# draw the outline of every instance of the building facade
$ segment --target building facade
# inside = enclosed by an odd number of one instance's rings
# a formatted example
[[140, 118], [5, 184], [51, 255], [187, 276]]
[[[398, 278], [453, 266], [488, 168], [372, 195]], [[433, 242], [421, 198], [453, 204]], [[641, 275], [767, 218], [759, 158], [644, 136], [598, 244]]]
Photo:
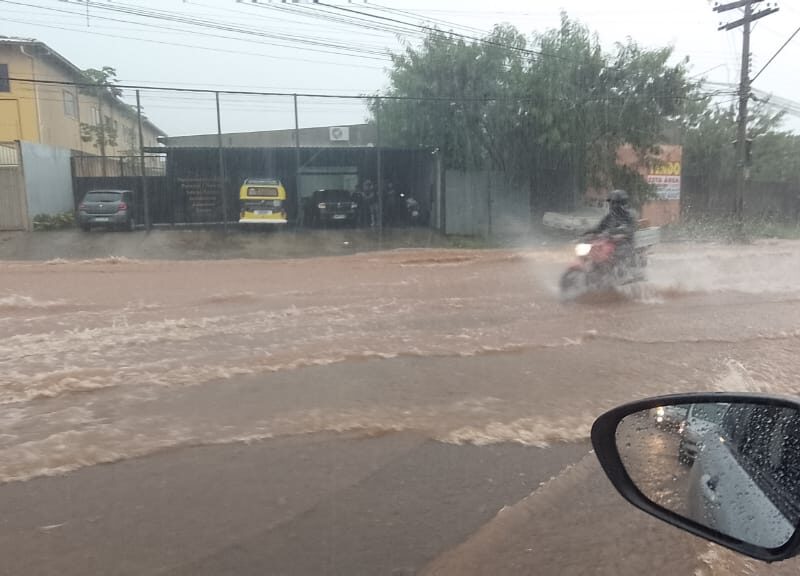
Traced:
[[[32, 40], [0, 37], [0, 142], [24, 141], [72, 150], [72, 155], [126, 155], [138, 150], [138, 121], [135, 109], [107, 91], [100, 94], [90, 94], [71, 83], [86, 83], [87, 79], [77, 67], [42, 42]], [[101, 144], [96, 137], [84, 141], [81, 126], [100, 126], [106, 124], [116, 136]], [[165, 134], [149, 120], [143, 122], [144, 146], [158, 146], [158, 138]]]

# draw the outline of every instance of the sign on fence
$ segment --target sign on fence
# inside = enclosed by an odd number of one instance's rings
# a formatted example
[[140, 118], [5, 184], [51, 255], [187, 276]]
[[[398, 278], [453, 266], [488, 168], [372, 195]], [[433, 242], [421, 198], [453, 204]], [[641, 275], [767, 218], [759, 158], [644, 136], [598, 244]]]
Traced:
[[653, 187], [658, 198], [662, 200], [680, 200], [681, 178], [681, 162], [666, 162], [653, 168], [651, 172], [645, 176], [647, 181]]

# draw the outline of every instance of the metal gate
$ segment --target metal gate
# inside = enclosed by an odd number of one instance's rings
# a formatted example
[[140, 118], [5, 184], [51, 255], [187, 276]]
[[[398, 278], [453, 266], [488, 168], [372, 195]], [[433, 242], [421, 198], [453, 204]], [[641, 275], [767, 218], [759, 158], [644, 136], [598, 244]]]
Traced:
[[28, 228], [28, 223], [25, 192], [21, 156], [18, 143], [14, 142], [0, 142], [0, 231], [19, 230], [24, 230]]

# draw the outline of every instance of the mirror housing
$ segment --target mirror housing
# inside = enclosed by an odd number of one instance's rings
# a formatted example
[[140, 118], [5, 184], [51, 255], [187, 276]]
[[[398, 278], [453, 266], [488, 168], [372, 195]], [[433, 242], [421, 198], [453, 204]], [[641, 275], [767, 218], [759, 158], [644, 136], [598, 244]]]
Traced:
[[690, 533], [748, 556], [767, 562], [781, 561], [794, 556], [800, 551], [800, 530], [796, 525], [792, 536], [782, 546], [770, 548], [743, 541], [686, 517], [666, 508], [647, 497], [632, 479], [625, 467], [617, 442], [617, 430], [621, 421], [628, 416], [649, 411], [656, 411], [659, 407], [708, 403], [729, 404], [743, 404], [772, 407], [779, 409], [788, 409], [800, 412], [800, 403], [785, 398], [759, 394], [719, 393], [698, 393], [694, 394], [679, 394], [655, 397], [622, 405], [603, 414], [594, 422], [591, 432], [591, 440], [597, 457], [604, 471], [617, 491], [632, 505], [657, 518]]

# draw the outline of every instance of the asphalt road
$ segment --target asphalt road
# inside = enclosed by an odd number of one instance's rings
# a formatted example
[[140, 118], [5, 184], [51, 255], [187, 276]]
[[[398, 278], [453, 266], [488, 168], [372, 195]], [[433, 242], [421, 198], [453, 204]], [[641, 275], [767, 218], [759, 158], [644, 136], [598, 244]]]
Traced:
[[396, 575], [413, 574], [442, 552], [460, 543], [505, 507], [519, 501], [590, 450], [585, 442], [559, 445], [546, 449], [504, 444], [481, 447], [443, 444], [412, 433], [374, 435], [349, 433], [301, 435], [246, 444], [191, 447], [82, 470], [60, 478], [46, 478], [8, 484], [0, 488], [0, 507], [3, 511], [0, 550], [3, 574], [72, 575], [297, 575], [301, 574]]

